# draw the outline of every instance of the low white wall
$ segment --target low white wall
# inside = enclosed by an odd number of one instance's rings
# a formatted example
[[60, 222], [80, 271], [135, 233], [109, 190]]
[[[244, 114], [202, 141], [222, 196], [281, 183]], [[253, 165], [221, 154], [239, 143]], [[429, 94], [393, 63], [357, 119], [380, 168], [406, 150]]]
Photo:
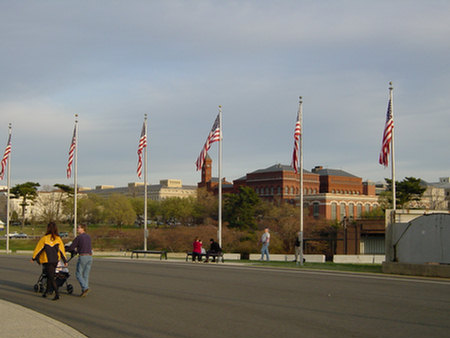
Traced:
[[[291, 254], [270, 254], [270, 260], [273, 261], [280, 261], [293, 262], [295, 258], [295, 255]], [[324, 263], [325, 261], [325, 255], [315, 254], [305, 254], [304, 256], [305, 262], [318, 263]], [[261, 256], [261, 254], [250, 254], [250, 260], [260, 260]]]
[[380, 264], [385, 261], [385, 255], [334, 255], [333, 258], [333, 262], [336, 263], [340, 263], [361, 264]]
[[240, 260], [240, 253], [224, 253], [224, 260]]

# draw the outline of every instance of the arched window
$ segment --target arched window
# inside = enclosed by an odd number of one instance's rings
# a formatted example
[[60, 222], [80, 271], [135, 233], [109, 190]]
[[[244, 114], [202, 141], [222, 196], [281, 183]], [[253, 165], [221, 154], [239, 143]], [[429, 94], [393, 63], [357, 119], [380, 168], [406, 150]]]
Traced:
[[333, 202], [332, 204], [331, 202], [331, 219], [334, 220], [337, 218], [337, 203]]
[[340, 203], [340, 220], [341, 220], [346, 216], [345, 203]]
[[354, 218], [354, 204], [352, 203], [350, 203], [348, 207], [349, 208], [348, 210], [348, 214], [349, 218]]
[[281, 195], [281, 188], [279, 185], [277, 189], [277, 194], [280, 195]]
[[360, 204], [357, 204], [357, 218], [361, 218], [362, 214], [362, 204], [358, 203]]
[[289, 187], [285, 187], [285, 194], [288, 195], [289, 193]]
[[370, 204], [366, 203], [368, 204], [365, 204], [365, 211], [366, 213], [370, 212]]

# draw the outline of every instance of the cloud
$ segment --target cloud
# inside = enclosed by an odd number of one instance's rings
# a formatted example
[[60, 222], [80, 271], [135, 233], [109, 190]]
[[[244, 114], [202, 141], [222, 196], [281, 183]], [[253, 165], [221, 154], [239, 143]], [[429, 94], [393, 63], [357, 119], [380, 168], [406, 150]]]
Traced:
[[[304, 99], [304, 149], [305, 167], [309, 169], [316, 165], [338, 167], [371, 180], [380, 180], [387, 174], [377, 161], [386, 109], [389, 81], [394, 81], [395, 109], [399, 176], [413, 172], [432, 181], [448, 169], [448, 151], [441, 146], [449, 141], [446, 128], [450, 121], [448, 110], [449, 67], [447, 57], [450, 51], [448, 16], [450, 5], [444, 1], [380, 1], [371, 3], [355, 1], [284, 1], [280, 3], [269, 1], [163, 1], [159, 2], [129, 1], [64, 2], [50, 1], [22, 3], [0, 2], [0, 24], [2, 79], [0, 91], [0, 141], [6, 137], [8, 123], [13, 122], [15, 179], [63, 180], [75, 112], [79, 114], [80, 138], [80, 183], [87, 185], [108, 184], [123, 185], [135, 179], [137, 143], [144, 114], [149, 116], [149, 152], [151, 180], [156, 183], [165, 178], [182, 178], [186, 183], [194, 184], [201, 178], [193, 166], [221, 104], [224, 108], [224, 175], [231, 180], [250, 172], [280, 162], [288, 165], [292, 154], [294, 122], [300, 94]], [[216, 166], [217, 150], [213, 147], [211, 154]]]

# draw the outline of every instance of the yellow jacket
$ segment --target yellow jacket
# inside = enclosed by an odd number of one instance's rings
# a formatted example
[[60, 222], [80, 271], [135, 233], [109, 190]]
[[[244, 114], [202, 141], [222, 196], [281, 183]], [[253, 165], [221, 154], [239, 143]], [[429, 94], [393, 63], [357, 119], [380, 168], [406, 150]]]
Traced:
[[67, 260], [64, 245], [60, 237], [56, 235], [53, 240], [51, 234], [46, 235], [40, 239], [35, 248], [33, 254], [33, 260], [38, 261], [39, 264], [48, 263], [57, 263], [61, 258], [65, 263]]

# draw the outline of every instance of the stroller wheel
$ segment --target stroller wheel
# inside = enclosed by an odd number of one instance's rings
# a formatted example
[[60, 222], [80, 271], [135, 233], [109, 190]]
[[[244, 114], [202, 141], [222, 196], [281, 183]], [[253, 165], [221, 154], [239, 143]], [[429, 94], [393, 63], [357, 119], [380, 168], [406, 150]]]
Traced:
[[34, 286], [34, 292], [38, 292], [39, 290], [39, 286], [40, 285], [36, 284]]
[[67, 290], [68, 294], [72, 294], [73, 292], [73, 286], [70, 284], [67, 285]]

